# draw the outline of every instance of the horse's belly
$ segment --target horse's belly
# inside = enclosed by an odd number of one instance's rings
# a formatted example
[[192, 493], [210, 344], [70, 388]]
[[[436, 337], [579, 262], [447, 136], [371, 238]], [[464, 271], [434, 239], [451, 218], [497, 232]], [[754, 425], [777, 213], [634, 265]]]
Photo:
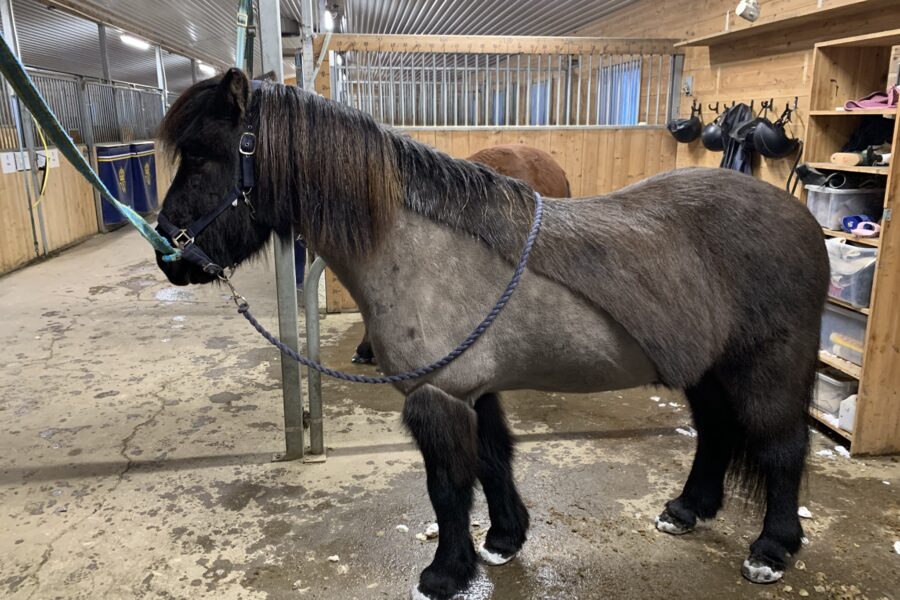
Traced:
[[[439, 226], [416, 215], [401, 214], [399, 229], [404, 233], [386, 241], [382, 252], [363, 266], [336, 269], [353, 293], [366, 319], [369, 334], [376, 356], [386, 372], [398, 373], [419, 367], [445, 356], [473, 330], [493, 306], [512, 275], [513, 268], [497, 254], [471, 238]], [[450, 394], [469, 399], [483, 392], [516, 389], [529, 389], [585, 392], [621, 389], [657, 381], [656, 369], [634, 339], [604, 311], [593, 306], [561, 284], [528, 270], [505, 308], [481, 338], [459, 358], [429, 377], [428, 381]], [[421, 380], [398, 386], [406, 392], [420, 384]]]

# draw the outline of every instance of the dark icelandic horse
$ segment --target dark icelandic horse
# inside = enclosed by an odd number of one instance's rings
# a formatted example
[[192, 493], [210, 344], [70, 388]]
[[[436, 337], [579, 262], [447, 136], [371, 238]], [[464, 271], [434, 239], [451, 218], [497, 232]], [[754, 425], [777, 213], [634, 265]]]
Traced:
[[[550, 154], [536, 148], [520, 144], [507, 144], [495, 146], [481, 150], [466, 159], [471, 162], [475, 162], [488, 166], [501, 175], [521, 180], [543, 196], [553, 198], [567, 198], [571, 196], [570, 187], [565, 172]], [[375, 359], [367, 331], [356, 350], [351, 362], [363, 364], [373, 363]]]
[[[819, 226], [799, 201], [773, 186], [728, 170], [689, 169], [658, 176], [605, 196], [564, 201], [546, 199], [543, 224], [522, 283], [490, 330], [455, 362], [421, 380], [396, 385], [406, 396], [402, 417], [424, 456], [428, 491], [441, 532], [436, 554], [412, 591], [415, 598], [448, 599], [467, 587], [477, 573], [477, 560], [499, 565], [515, 556], [525, 542], [529, 518], [512, 476], [513, 441], [497, 394], [503, 390], [528, 389], [588, 392], [655, 384], [685, 391], [698, 433], [696, 456], [682, 493], [668, 503], [656, 521], [662, 532], [684, 534], [722, 507], [727, 473], [766, 502], [763, 528], [741, 570], [751, 582], [770, 582], [782, 577], [788, 555], [801, 547], [798, 497], [808, 446], [807, 412], [815, 370], [819, 328], [830, 273]], [[245, 75], [233, 69], [220, 78], [194, 84], [171, 108], [161, 128], [162, 140], [180, 154], [180, 164], [161, 213], [182, 228], [219, 205], [235, 183], [239, 138], [251, 127], [258, 137], [252, 206], [239, 201], [199, 235], [195, 241], [218, 265], [231, 266], [262, 250], [272, 234], [284, 237], [298, 230], [333, 269], [359, 305], [384, 372], [395, 374], [434, 360], [455, 346], [484, 316], [508, 281], [532, 221], [536, 201], [529, 186], [476, 164], [452, 158], [384, 128], [363, 113], [291, 87], [266, 83], [252, 95]], [[484, 545], [476, 552], [468, 528], [475, 481], [480, 479], [492, 521]], [[216, 278], [189, 262], [159, 263], [172, 284], [209, 283]]]

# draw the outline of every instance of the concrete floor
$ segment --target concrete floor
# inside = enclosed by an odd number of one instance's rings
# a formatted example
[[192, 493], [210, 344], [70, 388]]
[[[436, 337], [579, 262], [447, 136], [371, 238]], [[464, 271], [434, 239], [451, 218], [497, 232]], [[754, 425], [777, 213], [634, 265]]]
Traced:
[[[236, 314], [221, 288], [171, 288], [155, 267], [148, 247], [130, 230], [90, 240], [58, 257], [0, 279], [0, 531], [0, 598], [300, 598], [337, 599], [402, 598], [433, 553], [435, 542], [415, 539], [432, 519], [420, 458], [399, 425], [400, 395], [390, 389], [325, 381], [328, 460], [326, 464], [274, 463], [269, 459], [282, 448], [279, 356]], [[687, 537], [675, 538], [654, 531], [651, 520], [687, 477], [694, 440], [675, 431], [690, 424], [682, 397], [663, 391], [640, 389], [584, 396], [524, 392], [506, 395], [507, 408], [522, 443], [515, 468], [533, 523], [529, 542], [516, 562], [484, 572], [468, 597], [509, 599], [726, 598], [900, 598], [900, 558], [891, 547], [900, 537], [900, 465], [897, 458], [860, 460], [814, 455], [802, 499], [814, 517], [804, 522], [810, 542], [782, 583], [763, 588], [743, 582], [737, 569], [760, 526], [759, 516], [733, 501], [716, 522]], [[328, 364], [364, 373], [370, 369], [347, 364], [362, 327], [357, 315], [339, 315], [323, 320], [323, 355]], [[238, 288], [253, 301], [257, 317], [275, 327], [271, 269], [263, 264], [237, 274]], [[474, 511], [473, 535], [483, 536], [489, 521], [481, 498]], [[836, 443], [816, 433], [814, 452]]]

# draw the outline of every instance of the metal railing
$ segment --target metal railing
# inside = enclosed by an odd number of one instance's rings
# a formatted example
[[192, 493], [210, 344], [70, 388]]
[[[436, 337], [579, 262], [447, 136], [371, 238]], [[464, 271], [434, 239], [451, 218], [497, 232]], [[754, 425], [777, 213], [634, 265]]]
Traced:
[[[83, 144], [119, 142], [125, 143], [139, 139], [152, 139], [164, 115], [162, 90], [117, 82], [110, 83], [79, 76], [29, 69], [29, 73], [37, 87], [74, 141]], [[0, 102], [0, 151], [19, 150], [19, 145], [16, 130], [15, 106], [9, 101]]]
[[668, 118], [672, 84], [676, 69], [676, 56], [667, 54], [550, 53], [546, 54], [523, 54], [412, 52], [350, 50], [330, 52], [332, 99], [362, 110], [386, 124], [403, 127], [457, 126], [470, 127], [550, 127], [663, 125]]

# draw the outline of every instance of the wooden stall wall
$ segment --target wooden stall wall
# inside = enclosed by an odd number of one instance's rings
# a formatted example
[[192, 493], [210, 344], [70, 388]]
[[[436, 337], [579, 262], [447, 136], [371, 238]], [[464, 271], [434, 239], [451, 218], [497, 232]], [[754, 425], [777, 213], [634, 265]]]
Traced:
[[[754, 26], [734, 15], [736, 0], [641, 0], [595, 23], [573, 33], [586, 36], [629, 36], [690, 39], [722, 32], [728, 19], [730, 31], [743, 30], [782, 18], [794, 18], [797, 25], [730, 42], [725, 38], [712, 47], [685, 47], [685, 77], [693, 77], [693, 96], [681, 98], [681, 116], [688, 116], [692, 99], [703, 101], [705, 120], [715, 117], [705, 106], [709, 104], [755, 100], [757, 107], [762, 100], [774, 99], [781, 110], [795, 97], [799, 98], [799, 112], [792, 127], [794, 134], [803, 139], [807, 122], [813, 44], [821, 41], [891, 29], [900, 27], [900, 2], [888, 0], [823, 0], [821, 8], [816, 0], [768, 0], [762, 3], [762, 17]], [[707, 152], [700, 143], [678, 146], [677, 166], [717, 166], [722, 154]], [[755, 171], [761, 178], [779, 186], [784, 185], [791, 168], [790, 160], [756, 160]], [[815, 16], [803, 17], [818, 9], [826, 16], [817, 20]], [[839, 9], [843, 11], [839, 16], [828, 17], [827, 9]]]
[[[43, 247], [39, 224], [36, 220], [33, 230], [31, 213], [28, 206], [29, 199], [25, 189], [25, 177], [31, 178], [30, 173], [18, 173], [0, 174], [0, 275], [23, 265], [41, 254], [59, 250], [98, 232], [98, 224], [92, 188], [64, 158], [60, 157], [59, 167], [50, 169], [44, 196], [39, 201], [39, 209], [42, 216], [47, 245]], [[37, 207], [33, 211], [37, 219]], [[81, 146], [83, 154], [87, 150]]]
[[0, 274], [10, 271], [22, 265], [36, 257], [35, 244], [23, 173], [22, 172], [0, 174]]
[[407, 129], [406, 133], [417, 140], [432, 146], [456, 158], [466, 158], [480, 150], [503, 144], [524, 144], [546, 151], [560, 164], [567, 174], [574, 197], [596, 195], [610, 192], [655, 174], [674, 168], [676, 144], [665, 129], [636, 127], [625, 128], [478, 129]]
[[[60, 156], [59, 167], [50, 170], [46, 191], [41, 202], [42, 212], [47, 240], [47, 252], [59, 250], [98, 232], [98, 222], [92, 187], [76, 170], [69, 161]], [[87, 152], [85, 147], [79, 147], [85, 156]]]

